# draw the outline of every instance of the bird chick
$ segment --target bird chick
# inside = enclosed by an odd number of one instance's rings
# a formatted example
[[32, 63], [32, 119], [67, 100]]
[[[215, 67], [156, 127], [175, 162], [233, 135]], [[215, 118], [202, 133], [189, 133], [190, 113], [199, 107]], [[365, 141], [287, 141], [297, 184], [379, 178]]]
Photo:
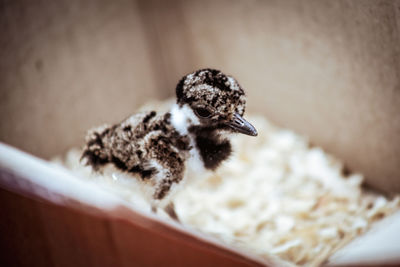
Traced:
[[214, 69], [202, 69], [185, 76], [180, 80], [176, 88], [177, 101], [167, 113], [159, 114], [155, 111], [151, 111], [134, 115], [119, 123], [111, 126], [106, 126], [90, 131], [86, 138], [86, 143], [81, 159], [85, 159], [87, 164], [97, 171], [107, 164], [111, 164], [120, 170], [134, 174], [140, 181], [150, 184], [153, 189], [152, 198], [155, 202], [165, 199], [173, 188], [184, 179], [185, 170], [189, 168], [198, 172], [204, 170], [215, 170], [232, 152], [231, 144], [229, 140], [229, 133], [241, 133], [253, 136], [257, 135], [256, 129], [243, 118], [246, 103], [245, 94], [242, 88], [234, 78]]

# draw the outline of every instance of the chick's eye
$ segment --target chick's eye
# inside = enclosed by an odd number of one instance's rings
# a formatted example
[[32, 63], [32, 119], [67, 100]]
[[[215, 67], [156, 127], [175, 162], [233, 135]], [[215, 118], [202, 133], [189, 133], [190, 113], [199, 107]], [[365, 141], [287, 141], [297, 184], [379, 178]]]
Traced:
[[204, 108], [197, 108], [196, 107], [195, 112], [198, 116], [203, 118], [207, 118], [211, 116], [211, 113], [208, 109]]

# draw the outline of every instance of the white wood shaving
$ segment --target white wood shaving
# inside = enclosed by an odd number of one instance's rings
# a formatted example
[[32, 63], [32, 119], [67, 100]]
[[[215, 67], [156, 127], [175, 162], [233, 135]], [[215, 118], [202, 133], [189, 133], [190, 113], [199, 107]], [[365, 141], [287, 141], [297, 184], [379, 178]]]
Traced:
[[[298, 265], [313, 266], [319, 265], [337, 249], [364, 232], [376, 221], [399, 209], [400, 203], [399, 197], [395, 197], [390, 200], [381, 195], [361, 190], [363, 178], [361, 174], [353, 174], [347, 177], [343, 176], [343, 165], [336, 159], [317, 147], [309, 147], [307, 140], [293, 132], [275, 127], [264, 118], [247, 116], [259, 132], [259, 136], [255, 138], [237, 134], [232, 140], [235, 154], [214, 173], [199, 174], [180, 192], [173, 199], [177, 213], [182, 223], [218, 238], [224, 242], [262, 256], [274, 254], [283, 259]], [[96, 179], [106, 188], [144, 209], [150, 209], [147, 200], [141, 196], [141, 186], [135, 179], [112, 169], [106, 170], [103, 175], [92, 174], [90, 168], [79, 165], [80, 150], [73, 149], [63, 158], [55, 159], [58, 163], [89, 179]]]

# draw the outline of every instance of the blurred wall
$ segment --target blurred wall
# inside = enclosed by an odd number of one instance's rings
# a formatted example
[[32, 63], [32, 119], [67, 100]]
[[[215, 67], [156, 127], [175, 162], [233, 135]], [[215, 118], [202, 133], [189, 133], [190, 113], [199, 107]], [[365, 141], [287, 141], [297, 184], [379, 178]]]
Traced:
[[176, 82], [184, 74], [201, 67], [215, 67], [235, 76], [246, 90], [248, 97], [248, 110], [263, 113], [274, 122], [308, 136], [312, 142], [343, 159], [351, 170], [363, 172], [371, 184], [386, 191], [400, 192], [400, 1], [99, 1], [18, 1], [1, 1], [0, 28], [0, 140], [43, 157], [54, 155], [82, 142], [85, 130], [100, 123], [118, 121], [130, 114], [137, 106], [150, 99], [160, 99], [173, 95]]

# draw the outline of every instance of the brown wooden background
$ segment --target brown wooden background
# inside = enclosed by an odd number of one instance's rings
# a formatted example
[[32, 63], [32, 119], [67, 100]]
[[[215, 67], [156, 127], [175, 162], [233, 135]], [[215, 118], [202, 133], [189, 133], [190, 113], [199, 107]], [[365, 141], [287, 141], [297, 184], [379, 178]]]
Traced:
[[214, 67], [234, 75], [245, 88], [248, 95], [248, 110], [262, 113], [275, 122], [309, 136], [311, 141], [346, 161], [350, 169], [363, 172], [371, 184], [388, 191], [400, 192], [400, 1], [105, 1], [58, 1], [0, 0], [0, 140], [42, 157], [48, 158], [82, 142], [86, 129], [103, 122], [116, 122], [127, 116], [145, 101], [173, 96], [175, 84], [182, 75], [201, 67]]

